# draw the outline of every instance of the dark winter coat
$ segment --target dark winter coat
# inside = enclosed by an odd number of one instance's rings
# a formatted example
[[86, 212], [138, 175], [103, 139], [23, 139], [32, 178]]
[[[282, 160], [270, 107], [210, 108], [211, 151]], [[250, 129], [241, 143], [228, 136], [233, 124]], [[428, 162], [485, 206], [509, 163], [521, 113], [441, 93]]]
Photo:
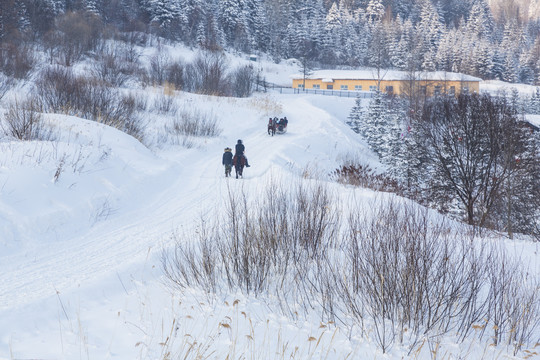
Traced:
[[222, 158], [222, 164], [225, 165], [231, 165], [232, 167], [233, 161], [233, 155], [231, 151], [225, 151]]
[[237, 143], [235, 147], [235, 150], [236, 154], [244, 154], [245, 150], [245, 146], [241, 143]]

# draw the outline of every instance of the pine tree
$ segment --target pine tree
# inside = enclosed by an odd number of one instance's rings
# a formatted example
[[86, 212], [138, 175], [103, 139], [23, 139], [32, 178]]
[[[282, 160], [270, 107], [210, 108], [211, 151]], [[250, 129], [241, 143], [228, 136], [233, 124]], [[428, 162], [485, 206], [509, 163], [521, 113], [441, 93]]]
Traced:
[[351, 111], [346, 122], [352, 129], [355, 133], [361, 134], [362, 132], [363, 111], [362, 106], [362, 100], [359, 94], [358, 93], [355, 100], [355, 104], [351, 110]]
[[407, 124], [404, 122], [406, 118], [406, 103], [401, 99], [397, 97], [390, 98], [387, 98], [387, 122], [385, 129], [384, 140], [388, 149], [386, 156], [382, 159], [384, 163], [389, 164], [389, 174], [401, 183], [404, 183], [405, 178], [403, 168], [402, 169], [403, 163], [407, 161], [407, 157], [405, 139], [407, 128]]
[[[422, 7], [421, 5], [420, 20], [416, 27], [417, 34], [420, 36], [419, 50], [421, 54], [425, 54], [429, 56], [433, 57], [436, 52], [439, 45], [439, 42], [443, 34], [444, 25], [436, 9], [429, 0], [423, 0]], [[430, 64], [432, 61], [428, 59], [425, 64]]]
[[481, 78], [485, 79], [489, 79], [493, 77], [493, 71], [494, 65], [491, 53], [490, 52], [490, 48], [488, 43], [481, 41], [477, 45], [476, 67], [477, 73]]
[[388, 150], [385, 146], [385, 137], [387, 122], [387, 109], [384, 97], [380, 90], [374, 91], [367, 110], [363, 115], [361, 133], [372, 150], [381, 158], [387, 157]]
[[467, 28], [467, 31], [475, 35], [480, 38], [485, 37], [489, 39], [493, 36], [494, 24], [494, 20], [488, 3], [484, 0], [475, 0], [468, 17], [466, 28]]
[[368, 7], [367, 5], [366, 12], [366, 17], [368, 24], [375, 24], [381, 21], [384, 15], [385, 11], [385, 9], [382, 0], [369, 0]]
[[161, 29], [165, 29], [169, 28], [172, 22], [178, 15], [177, 7], [175, 2], [171, 0], [144, 0], [144, 8], [149, 15], [151, 24], [152, 24]]
[[219, 20], [226, 38], [227, 44], [234, 46], [239, 46], [242, 42], [246, 40], [247, 21], [245, 11], [245, 4], [244, 0], [221, 0], [219, 7]]
[[531, 98], [527, 111], [532, 114], [535, 114], [540, 115], [540, 87], [536, 87], [536, 89]]
[[456, 30], [452, 30], [445, 33], [442, 37], [438, 48], [435, 57], [435, 61], [439, 70], [446, 71], [452, 71], [453, 66], [456, 61], [456, 54], [459, 54], [456, 50]]
[[98, 7], [97, 0], [85, 0], [85, 10], [96, 15], [99, 15], [100, 13]]
[[502, 80], [513, 83], [517, 81], [518, 77], [518, 63], [515, 57], [514, 53], [507, 52], [504, 59], [502, 76]]
[[246, 5], [248, 33], [251, 34], [251, 49], [258, 49], [262, 51], [267, 51], [270, 37], [268, 33], [268, 24], [266, 12], [262, 0], [246, 0]]

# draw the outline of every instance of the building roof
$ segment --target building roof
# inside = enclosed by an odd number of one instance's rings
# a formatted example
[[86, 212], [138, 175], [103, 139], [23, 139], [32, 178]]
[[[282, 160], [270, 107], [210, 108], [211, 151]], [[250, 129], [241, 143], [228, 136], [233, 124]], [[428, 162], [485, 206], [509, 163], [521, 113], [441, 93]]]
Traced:
[[[323, 82], [332, 82], [335, 80], [377, 80], [379, 77], [377, 74], [377, 69], [371, 68], [370, 69], [354, 70], [321, 70], [315, 71], [308, 75], [305, 79], [322, 79]], [[415, 72], [414, 76], [418, 81], [464, 81], [479, 82], [483, 79], [464, 74], [451, 72], [438, 71], [436, 72]], [[411, 78], [411, 73], [403, 71], [393, 70], [380, 70], [380, 75], [380, 79], [384, 81], [401, 80], [407, 80]], [[290, 77], [293, 79], [302, 79], [304, 78], [303, 74], [295, 74]]]

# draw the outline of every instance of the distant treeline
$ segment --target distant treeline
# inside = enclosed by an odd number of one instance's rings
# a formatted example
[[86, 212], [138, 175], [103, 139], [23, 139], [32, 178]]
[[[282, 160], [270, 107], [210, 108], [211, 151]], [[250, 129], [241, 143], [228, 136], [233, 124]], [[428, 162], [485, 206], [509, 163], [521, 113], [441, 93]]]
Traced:
[[98, 46], [100, 39], [112, 38], [127, 33], [150, 33], [189, 45], [213, 50], [226, 49], [252, 53], [265, 52], [277, 61], [286, 58], [298, 58], [317, 66], [365, 66], [390, 67], [406, 70], [437, 70], [461, 72], [483, 78], [535, 84], [540, 83], [540, 43], [538, 39], [540, 22], [524, 14], [536, 14], [529, 5], [512, 1], [490, 6], [486, 0], [265, 0], [1, 0], [0, 5], [0, 67], [5, 74], [17, 76], [9, 64], [17, 60], [21, 46], [38, 41], [50, 50], [59, 44], [70, 43], [69, 52], [87, 52]]

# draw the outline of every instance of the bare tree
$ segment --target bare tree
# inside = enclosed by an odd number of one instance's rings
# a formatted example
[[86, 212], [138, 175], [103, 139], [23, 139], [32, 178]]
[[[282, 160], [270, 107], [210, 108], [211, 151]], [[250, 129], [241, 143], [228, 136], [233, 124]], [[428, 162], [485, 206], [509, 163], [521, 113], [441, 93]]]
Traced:
[[512, 109], [504, 98], [492, 98], [491, 96], [474, 94], [455, 97], [437, 97], [424, 106], [422, 117], [418, 124], [417, 136], [423, 141], [417, 141], [425, 155], [424, 167], [432, 178], [428, 184], [432, 198], [447, 204], [456, 201], [464, 210], [467, 222], [472, 225], [484, 226], [501, 196], [502, 188], [511, 176], [516, 175], [519, 167], [514, 166], [517, 159], [529, 159], [538, 162], [538, 156], [527, 151], [525, 144], [527, 140]]

